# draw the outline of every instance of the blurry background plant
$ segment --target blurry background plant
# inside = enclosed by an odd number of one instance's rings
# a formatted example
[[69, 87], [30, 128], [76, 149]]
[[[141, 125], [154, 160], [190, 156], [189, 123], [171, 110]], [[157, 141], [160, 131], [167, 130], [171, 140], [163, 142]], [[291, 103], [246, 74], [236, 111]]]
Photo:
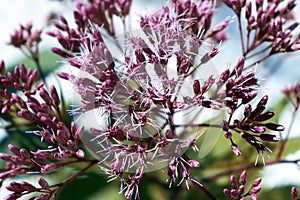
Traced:
[[[19, 48], [25, 57], [0, 64], [0, 116], [4, 135], [1, 139], [1, 198], [12, 199], [22, 198], [27, 199], [118, 199], [129, 198], [152, 199], [244, 199], [298, 199], [297, 187], [300, 183], [292, 180], [280, 181], [280, 175], [287, 179], [290, 175], [299, 180], [300, 172], [291, 168], [299, 166], [299, 136], [297, 128], [297, 113], [300, 103], [299, 73], [296, 65], [297, 57], [288, 56], [300, 49], [295, 1], [232, 0], [216, 1], [185, 1], [147, 2], [154, 5], [146, 14], [137, 11], [147, 6], [145, 1], [102, 0], [77, 2], [59, 1], [56, 5], [65, 10], [74, 11], [74, 17], [56, 12], [50, 12], [43, 28], [36, 28], [34, 23], [26, 23], [11, 31], [9, 45]], [[40, 47], [49, 35], [59, 42]], [[209, 111], [221, 112], [217, 119]], [[204, 112], [208, 117], [199, 119], [200, 113]], [[215, 66], [216, 70], [200, 71]], [[93, 110], [95, 116], [86, 114]], [[63, 79], [56, 80], [56, 73]], [[74, 96], [72, 87], [79, 96]], [[286, 64], [292, 62], [293, 69]], [[219, 137], [219, 133], [224, 133], [224, 137]]]

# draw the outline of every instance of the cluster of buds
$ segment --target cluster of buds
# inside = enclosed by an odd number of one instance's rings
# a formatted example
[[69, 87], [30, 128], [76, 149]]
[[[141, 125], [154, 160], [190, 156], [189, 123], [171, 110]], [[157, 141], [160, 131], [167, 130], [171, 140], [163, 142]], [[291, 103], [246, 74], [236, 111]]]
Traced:
[[251, 198], [251, 200], [257, 200], [257, 194], [260, 190], [261, 192], [261, 186], [258, 184], [260, 184], [262, 179], [260, 178], [255, 179], [252, 183], [251, 187], [250, 188], [246, 193], [245, 188], [245, 187], [247, 180], [247, 173], [245, 169], [241, 174], [238, 183], [236, 178], [233, 174], [230, 178], [230, 183], [231, 189], [224, 189], [223, 192], [227, 198], [231, 199], [232, 200], [243, 200], [248, 196], [252, 197]]
[[[24, 100], [19, 96], [15, 93], [11, 92], [12, 91], [8, 89], [12, 87], [13, 87], [17, 90], [24, 93], [24, 95], [28, 97], [35, 94], [37, 90], [33, 88], [34, 84], [38, 77], [38, 70], [26, 69], [25, 65], [20, 63], [20, 67], [15, 67], [13, 71], [14, 72], [7, 72], [7, 74], [5, 74], [5, 65], [3, 61], [1, 61], [0, 68], [1, 66], [0, 83], [0, 99], [1, 105], [0, 103], [1, 114], [5, 113], [9, 110], [11, 106], [16, 104], [16, 103], [22, 108], [27, 108], [27, 106]], [[40, 83], [37, 87], [41, 87]]]
[[176, 13], [178, 14], [178, 18], [182, 21], [183, 27], [188, 29], [191, 33], [199, 36], [199, 38], [203, 39], [209, 37], [213, 37], [211, 38], [218, 40], [216, 41], [221, 41], [227, 39], [226, 35], [223, 31], [228, 25], [230, 22], [229, 18], [224, 19], [224, 20], [215, 26], [216, 27], [211, 28], [212, 20], [214, 12], [214, 3], [211, 1], [205, 0], [197, 2], [193, 2], [189, 0], [170, 0], [174, 8]]
[[[32, 133], [39, 136], [43, 140], [49, 144], [48, 148], [35, 151], [35, 149], [29, 150], [25, 148], [21, 148], [10, 143], [8, 147], [13, 154], [4, 153], [0, 153], [0, 158], [6, 162], [5, 171], [0, 173], [0, 179], [2, 180], [20, 175], [34, 172], [47, 173], [54, 171], [61, 167], [68, 165], [68, 162], [62, 162], [70, 159], [80, 161], [85, 158], [85, 154], [83, 150], [79, 148], [80, 137], [83, 131], [83, 126], [78, 128], [74, 122], [71, 123], [70, 127], [66, 125], [64, 117], [60, 107], [61, 101], [55, 86], [51, 86], [49, 90], [45, 89], [43, 82], [35, 84], [37, 80], [38, 76], [37, 70], [28, 69], [22, 64], [18, 67], [14, 68], [13, 72], [4, 73], [4, 63], [1, 61], [1, 73], [0, 77], [1, 83], [0, 87], [1, 103], [1, 117], [6, 118], [12, 122], [10, 123], [15, 123], [11, 116], [17, 116], [30, 124], [34, 124], [40, 130], [28, 131], [28, 133]], [[13, 184], [9, 186], [9, 190], [14, 191], [14, 193], [8, 196], [7, 199], [15, 199], [20, 196], [37, 191], [27, 183], [23, 182], [19, 184], [13, 182]]]
[[110, 35], [114, 35], [115, 34], [114, 29], [113, 19], [113, 15], [118, 16], [123, 18], [127, 16], [129, 13], [131, 5], [131, 0], [125, 1], [127, 0], [89, 0], [89, 4], [87, 5], [81, 4], [83, 3], [76, 2], [75, 6], [76, 6], [78, 10], [74, 12], [75, 20], [75, 21], [80, 28], [85, 29], [87, 24], [91, 22], [90, 21], [100, 26], [103, 26]]
[[28, 24], [24, 26], [22, 25], [16, 30], [15, 31], [11, 36], [9, 44], [14, 46], [18, 48], [24, 47], [30, 49], [37, 48], [37, 45], [40, 43], [41, 39], [41, 31], [39, 30], [32, 30], [32, 23], [28, 23]]
[[[251, 145], [255, 147], [259, 154], [263, 153], [266, 150], [270, 151], [263, 143], [256, 139], [257, 138], [263, 141], [277, 142], [281, 139], [275, 135], [264, 133], [268, 130], [275, 131], [283, 131], [284, 127], [281, 125], [269, 122], [267, 121], [274, 117], [274, 112], [270, 111], [265, 112], [268, 96], [262, 97], [255, 109], [252, 109], [252, 105], [249, 103], [256, 97], [257, 93], [256, 87], [258, 86], [258, 81], [253, 71], [244, 71], [244, 59], [242, 56], [239, 60], [235, 68], [235, 74], [230, 74], [229, 68], [227, 69], [221, 74], [217, 84], [218, 88], [222, 88], [222, 85], [225, 84], [225, 89], [216, 94], [218, 100], [222, 98], [223, 103], [227, 109], [228, 114], [232, 115], [235, 112], [244, 104], [244, 115], [243, 119], [236, 119], [232, 122], [224, 120], [221, 124], [223, 130], [226, 138], [230, 140], [234, 154], [237, 155], [241, 155], [241, 152], [237, 145], [232, 141], [232, 131], [238, 132], [242, 138], [246, 140]], [[235, 79], [231, 76], [235, 75]]]
[[51, 195], [51, 192], [52, 194], [54, 190], [51, 190], [49, 183], [42, 177], [38, 179], [38, 185], [40, 186], [35, 186], [25, 181], [17, 182], [14, 181], [9, 183], [10, 184], [6, 186], [6, 189], [12, 192], [13, 192], [5, 197], [4, 200], [15, 200], [27, 194], [40, 192], [42, 194], [35, 196], [31, 197], [31, 199], [36, 200], [43, 200], [50, 199]]
[[[265, 53], [269, 48], [268, 56], [273, 55], [278, 53], [296, 51], [299, 49], [299, 36], [294, 39], [295, 29], [299, 26], [297, 22], [293, 23], [290, 25], [286, 25], [288, 20], [292, 18], [293, 15], [292, 10], [296, 5], [295, 0], [291, 0], [283, 2], [279, 1], [272, 1], [256, 0], [254, 5], [252, 1], [248, 0], [235, 1], [231, 0], [224, 0], [225, 4], [234, 11], [238, 18], [240, 24], [242, 13], [245, 13], [245, 18], [247, 22], [247, 30], [246, 47], [243, 43], [243, 52], [245, 56], [250, 52], [256, 49], [256, 50], [265, 43], [270, 45], [262, 51], [257, 52], [253, 55], [257, 55], [260, 53]], [[240, 27], [241, 36], [243, 35], [243, 31]], [[255, 37], [250, 37], [253, 33]], [[242, 37], [241, 40], [245, 40]]]
[[300, 86], [299, 82], [295, 82], [294, 85], [290, 85], [286, 87], [283, 91], [284, 95], [285, 94], [287, 98], [293, 106], [295, 110], [299, 110], [298, 109], [300, 105]]

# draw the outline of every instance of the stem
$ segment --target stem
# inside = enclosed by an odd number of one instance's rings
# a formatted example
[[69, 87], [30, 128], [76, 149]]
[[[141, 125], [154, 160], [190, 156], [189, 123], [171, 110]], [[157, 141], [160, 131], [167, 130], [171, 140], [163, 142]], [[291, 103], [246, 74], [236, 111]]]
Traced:
[[261, 50], [255, 53], [253, 53], [253, 54], [246, 57], [245, 58], [245, 59], [249, 59], [262, 53], [263, 53], [269, 49], [272, 45], [271, 44], [267, 46]]
[[177, 128], [178, 127], [205, 127], [210, 128], [208, 127], [217, 128], [222, 128], [221, 125], [215, 124], [177, 124], [173, 126]]
[[282, 156], [285, 148], [288, 141], [289, 136], [292, 128], [295, 121], [296, 115], [298, 109], [294, 109], [292, 116], [291, 123], [290, 121], [289, 127], [287, 132], [286, 137], [282, 143], [279, 150], [277, 157], [277, 159], [280, 159]]
[[250, 65], [244, 68], [244, 70], [245, 70], [257, 64], [259, 64], [267, 59], [272, 55], [270, 54], [267, 55], [257, 61], [254, 62]]
[[72, 181], [82, 174], [90, 168], [99, 161], [95, 160], [92, 160], [90, 164], [84, 168], [82, 169], [78, 172], [73, 175], [62, 182], [56, 185], [54, 185], [54, 187], [58, 187], [54, 190], [53, 196], [55, 200], [56, 198], [57, 192], [65, 185], [70, 182]]
[[203, 186], [205, 185], [200, 185], [196, 183], [193, 181], [192, 180], [193, 185], [197, 187], [205, 193], [209, 198], [213, 200], [217, 200], [217, 198], [208, 190]]
[[46, 87], [46, 88], [50, 89], [49, 88], [46, 81], [45, 76], [42, 69], [39, 58], [38, 53], [38, 52], [33, 53], [32, 51], [31, 55], [32, 53], [32, 58], [33, 60], [36, 65], [40, 75]]
[[244, 56], [246, 52], [245, 49], [244, 39], [242, 27], [241, 18], [242, 17], [238, 16], [238, 26], [240, 35], [242, 50]]

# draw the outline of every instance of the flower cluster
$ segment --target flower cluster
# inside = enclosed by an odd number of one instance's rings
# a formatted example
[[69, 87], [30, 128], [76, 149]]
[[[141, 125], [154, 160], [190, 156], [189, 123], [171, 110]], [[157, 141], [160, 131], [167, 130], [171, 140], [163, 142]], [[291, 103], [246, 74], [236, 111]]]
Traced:
[[[242, 0], [238, 1], [228, 0], [224, 0], [224, 2], [228, 7], [232, 9], [238, 18], [242, 43], [242, 47], [244, 56], [248, 55], [251, 57], [254, 55], [264, 55], [266, 58], [272, 55], [279, 53], [297, 51], [299, 48], [299, 40], [297, 36], [295, 39], [295, 28], [298, 27], [298, 22], [291, 23], [287, 23], [293, 16], [292, 10], [296, 5], [294, 0], [284, 1], [284, 2], [273, 0], [275, 1], [267, 1], [259, 0], [255, 1], [255, 4], [251, 1]], [[247, 21], [246, 30], [242, 29], [241, 21], [244, 17]], [[246, 39], [245, 44], [243, 36], [245, 33]], [[262, 51], [258, 49], [262, 47]], [[254, 54], [249, 55], [250, 52]]]
[[241, 174], [239, 180], [239, 185], [236, 178], [236, 177], [232, 175], [230, 178], [230, 183], [231, 189], [224, 189], [224, 191], [223, 191], [226, 197], [232, 200], [243, 200], [248, 196], [252, 197], [251, 198], [251, 200], [255, 200], [259, 198], [257, 198], [257, 194], [260, 190], [261, 192], [261, 186], [258, 184], [260, 184], [262, 179], [260, 178], [258, 178], [253, 181], [251, 186], [247, 193], [245, 190], [245, 185], [247, 181], [247, 173], [245, 169]]
[[19, 48], [23, 47], [28, 49], [29, 50], [33, 48], [36, 48], [37, 44], [41, 42], [41, 31], [39, 30], [32, 30], [32, 23], [28, 23], [26, 26], [22, 26], [22, 24], [11, 36], [11, 38], [9, 44]]
[[[153, 13], [141, 16], [139, 30], [127, 32], [127, 17], [130, 13], [131, 1], [119, 0], [89, 0], [87, 4], [75, 2], [74, 28], [62, 15], [58, 15], [58, 20], [52, 22], [55, 30], [47, 31], [48, 35], [56, 38], [62, 47], [53, 47], [52, 51], [63, 58], [67, 64], [77, 69], [78, 73], [62, 72], [56, 73], [59, 77], [72, 83], [80, 98], [80, 105], [71, 111], [71, 115], [85, 115], [92, 111], [101, 112], [101, 126], [96, 122], [93, 127], [85, 131], [83, 126], [76, 122], [70, 122], [66, 119], [63, 101], [54, 86], [47, 86], [40, 66], [37, 47], [41, 40], [40, 31], [32, 31], [32, 25], [23, 26], [12, 35], [10, 44], [21, 49], [27, 48], [28, 56], [34, 60], [38, 70], [32, 70], [23, 64], [6, 73], [4, 61], [0, 63], [0, 117], [4, 119], [19, 117], [27, 124], [34, 124], [36, 129], [26, 131], [39, 137], [48, 147], [31, 149], [11, 144], [7, 145], [11, 153], [0, 153], [0, 158], [5, 161], [5, 170], [0, 172], [0, 180], [21, 175], [33, 173], [46, 174], [76, 163], [87, 163], [88, 165], [59, 184], [51, 185], [43, 178], [38, 179], [38, 186], [24, 181], [18, 182], [14, 181], [5, 187], [13, 193], [7, 196], [5, 200], [12, 200], [28, 194], [33, 194], [35, 200], [55, 198], [61, 187], [74, 179], [96, 164], [113, 180], [118, 179], [121, 183], [120, 191], [128, 198], [139, 198], [139, 187], [147, 172], [164, 169], [169, 179], [169, 187], [180, 186], [184, 181], [187, 189], [194, 186], [200, 189], [213, 199], [215, 198], [205, 187], [201, 177], [194, 175], [193, 171], [201, 167], [198, 158], [191, 156], [199, 152], [199, 145], [209, 145], [199, 139], [206, 131], [206, 137], [213, 137], [208, 132], [209, 128], [219, 129], [230, 143], [229, 149], [237, 156], [242, 156], [242, 144], [247, 144], [253, 147], [264, 160], [263, 153], [271, 150], [266, 146], [265, 142], [280, 142], [281, 138], [272, 131], [284, 131], [284, 126], [273, 122], [275, 113], [267, 109], [268, 95], [263, 96], [256, 105], [253, 103], [261, 90], [260, 83], [252, 67], [277, 53], [286, 53], [299, 50], [300, 36], [295, 36], [294, 31], [298, 23], [287, 26], [287, 21], [292, 19], [292, 11], [295, 6], [295, 0], [289, 0], [285, 2], [256, 0], [255, 4], [249, 0], [224, 0], [225, 4], [237, 15], [241, 40], [242, 52], [233, 68], [228, 67], [220, 74], [210, 73], [211, 68], [216, 68], [211, 61], [222, 52], [215, 44], [228, 39], [225, 29], [235, 18], [226, 18], [213, 26], [213, 16], [217, 10], [214, 1], [202, 0], [198, 2], [187, 0], [171, 0], [170, 4]], [[224, 194], [231, 199], [244, 199], [248, 196], [257, 200], [257, 193], [261, 190], [260, 178], [253, 181], [250, 189], [245, 193], [247, 173], [243, 171], [238, 182], [233, 175], [230, 179], [231, 189], [225, 189]], [[300, 104], [300, 87], [298, 83], [286, 88], [284, 92], [297, 111]], [[121, 18], [124, 30], [124, 47], [115, 34], [114, 18]], [[258, 59], [255, 63], [249, 65], [248, 60], [253, 57]], [[297, 199], [297, 191], [293, 187], [292, 198]], [[114, 45], [110, 44], [107, 35], [113, 36]], [[91, 150], [96, 159], [86, 154], [86, 150]], [[38, 73], [42, 76], [43, 82], [39, 82]], [[246, 20], [246, 28], [242, 26], [242, 20]], [[18, 126], [17, 122], [10, 120], [13, 125]], [[116, 49], [121, 51], [121, 55], [116, 54]], [[207, 69], [203, 78], [202, 69]], [[211, 114], [212, 113], [218, 113], [218, 118]], [[279, 155], [276, 162], [280, 161]]]
[[[19, 118], [26, 120], [30, 124], [35, 124], [39, 130], [27, 131], [30, 133], [37, 135], [45, 142], [49, 145], [48, 148], [39, 150], [29, 150], [25, 148], [21, 148], [10, 143], [8, 147], [12, 154], [6, 153], [0, 153], [0, 158], [6, 162], [5, 171], [0, 173], [0, 179], [4, 180], [8, 178], [30, 173], [49, 173], [67, 165], [66, 161], [72, 160], [74, 162], [79, 162], [84, 161], [85, 155], [84, 151], [78, 146], [81, 135], [83, 131], [83, 126], [77, 127], [73, 121], [69, 127], [65, 122], [60, 106], [61, 102], [60, 98], [55, 87], [51, 86], [49, 90], [45, 89], [43, 82], [35, 84], [37, 80], [38, 74], [37, 70], [27, 69], [22, 63], [19, 67], [15, 67], [12, 73], [8, 72], [5, 75], [3, 69], [0, 77], [1, 83], [0, 87], [1, 101], [1, 118], [10, 118], [17, 114]], [[17, 183], [13, 182], [8, 187], [9, 190], [15, 192], [8, 199], [15, 199], [20, 196], [35, 192], [41, 191], [50, 197], [56, 190], [51, 190], [45, 191], [41, 189], [32, 187], [29, 183], [25, 182]], [[4, 62], [1, 63], [2, 69], [4, 68]], [[17, 93], [12, 91], [19, 91]]]

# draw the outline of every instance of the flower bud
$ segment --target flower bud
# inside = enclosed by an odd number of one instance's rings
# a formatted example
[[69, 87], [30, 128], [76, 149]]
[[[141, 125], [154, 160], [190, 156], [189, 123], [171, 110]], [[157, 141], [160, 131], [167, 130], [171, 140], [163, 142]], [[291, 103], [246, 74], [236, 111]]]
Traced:
[[254, 119], [256, 120], [254, 121], [260, 122], [261, 121], [265, 121], [271, 119], [275, 114], [275, 113], [271, 111], [267, 111], [269, 112], [264, 112], [266, 113], [262, 114]]
[[188, 163], [189, 163], [191, 167], [196, 168], [200, 166], [200, 163], [196, 160], [189, 160]]
[[237, 181], [235, 177], [236, 176], [231, 175], [230, 180], [230, 184], [233, 189], [237, 189]]
[[240, 149], [237, 145], [233, 144], [231, 147], [233, 152], [236, 156], [240, 156], [242, 153]]
[[241, 185], [245, 185], [247, 178], [247, 171], [245, 170], [241, 173], [240, 177], [239, 182]]
[[14, 153], [16, 155], [20, 155], [20, 148], [12, 144], [9, 144], [8, 147], [12, 153]]
[[238, 194], [238, 193], [237, 189], [231, 189], [230, 193], [231, 193], [232, 196], [237, 196]]
[[235, 68], [236, 72], [236, 76], [240, 76], [241, 75], [244, 68], [244, 64], [245, 60], [244, 57], [241, 57], [238, 61], [238, 62]]
[[23, 188], [25, 191], [32, 192], [37, 190], [38, 189], [31, 184], [25, 181], [21, 181], [23, 182], [20, 182], [20, 184]]
[[38, 184], [44, 189], [49, 189], [49, 184], [48, 183], [44, 178], [40, 177], [38, 180]]
[[240, 185], [238, 189], [238, 195], [242, 195], [243, 194], [245, 190], [245, 186], [244, 185]]
[[251, 194], [256, 194], [261, 190], [261, 186], [255, 186], [251, 188], [250, 191]]
[[292, 198], [295, 199], [296, 199], [298, 195], [298, 191], [297, 191], [296, 187], [292, 187], [291, 192]]
[[263, 141], [278, 142], [279, 142], [281, 138], [275, 135], [269, 134], [260, 134], [260, 136], [259, 136]]
[[85, 154], [83, 150], [80, 149], [76, 151], [76, 156], [81, 159], [83, 159], [85, 156]]
[[48, 163], [50, 164], [43, 165], [41, 168], [41, 173], [48, 173], [53, 171], [57, 169], [59, 167], [54, 163]]
[[260, 178], [255, 179], [252, 183], [253, 188], [254, 187], [258, 186], [261, 182], [262, 179]]
[[224, 189], [223, 192], [226, 197], [231, 198], [231, 194], [229, 190], [228, 189]]
[[200, 81], [198, 80], [194, 80], [193, 84], [193, 88], [195, 95], [199, 95], [200, 93]]
[[280, 131], [284, 131], [285, 127], [281, 125], [273, 123], [269, 123], [265, 124], [266, 128], [271, 129], [269, 130]]

